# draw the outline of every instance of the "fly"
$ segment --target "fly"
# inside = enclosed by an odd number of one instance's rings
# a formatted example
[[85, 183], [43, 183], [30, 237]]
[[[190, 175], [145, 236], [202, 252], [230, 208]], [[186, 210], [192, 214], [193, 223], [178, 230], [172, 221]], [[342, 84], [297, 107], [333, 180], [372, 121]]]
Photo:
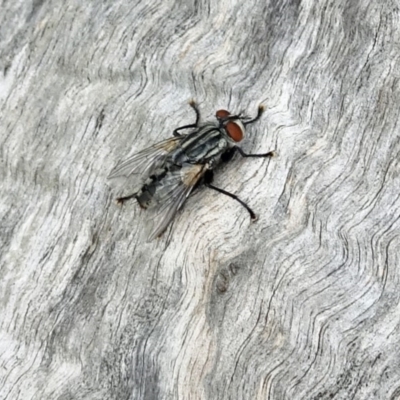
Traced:
[[[252, 118], [240, 114], [234, 115], [223, 109], [216, 111], [216, 121], [200, 123], [200, 112], [195, 102], [191, 100], [190, 105], [196, 113], [196, 123], [176, 128], [173, 132], [173, 137], [158, 143], [137, 153], [114, 167], [109, 176], [110, 181], [119, 182], [122, 186], [130, 188], [131, 194], [117, 199], [119, 204], [135, 197], [141, 208], [148, 209], [151, 215], [151, 225], [149, 240], [156, 238], [162, 234], [186, 200], [196, 188], [202, 184], [239, 202], [249, 213], [252, 220], [256, 220], [256, 215], [250, 207], [235, 195], [213, 185], [213, 172], [216, 166], [223, 162], [229, 162], [237, 151], [242, 157], [251, 157], [262, 158], [274, 156], [273, 152], [258, 154], [246, 154], [237, 144], [245, 137], [245, 127], [257, 121], [264, 111], [264, 107], [260, 105], [256, 116]], [[184, 130], [191, 130], [186, 135], [180, 132]]]

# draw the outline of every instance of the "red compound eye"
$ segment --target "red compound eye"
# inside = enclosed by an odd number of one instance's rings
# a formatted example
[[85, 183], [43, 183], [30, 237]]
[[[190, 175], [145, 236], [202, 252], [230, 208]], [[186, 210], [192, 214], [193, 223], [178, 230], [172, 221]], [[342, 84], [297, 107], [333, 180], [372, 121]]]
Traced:
[[238, 142], [242, 140], [244, 136], [244, 128], [242, 124], [238, 121], [234, 122], [235, 121], [230, 121], [225, 125], [225, 129], [231, 139], [232, 139], [236, 142]]
[[218, 110], [216, 113], [217, 120], [218, 119], [222, 119], [227, 117], [231, 114], [226, 110]]

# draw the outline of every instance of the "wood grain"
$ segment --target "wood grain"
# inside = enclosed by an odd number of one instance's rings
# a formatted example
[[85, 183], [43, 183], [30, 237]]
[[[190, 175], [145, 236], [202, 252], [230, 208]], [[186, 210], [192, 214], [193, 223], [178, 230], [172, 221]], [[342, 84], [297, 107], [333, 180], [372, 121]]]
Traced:
[[[399, 106], [400, 102], [400, 15], [397, 1], [223, 1], [110, 1], [98, 2], [19, 0], [1, 3], [0, 28], [0, 399], [27, 399], [400, 399], [400, 234]], [[116, 206], [114, 191], [107, 186], [106, 176], [119, 159], [172, 135], [173, 128], [193, 121], [194, 115], [187, 103], [192, 97], [198, 101], [205, 121], [220, 108], [255, 113], [260, 102], [267, 108], [262, 120], [250, 128], [242, 149], [250, 153], [276, 150], [277, 156], [269, 160], [243, 160], [238, 157], [220, 170], [214, 183], [239, 195], [260, 215], [254, 225], [238, 203], [205, 189], [191, 198], [166, 234], [158, 241], [145, 243], [145, 215], [134, 202]]]

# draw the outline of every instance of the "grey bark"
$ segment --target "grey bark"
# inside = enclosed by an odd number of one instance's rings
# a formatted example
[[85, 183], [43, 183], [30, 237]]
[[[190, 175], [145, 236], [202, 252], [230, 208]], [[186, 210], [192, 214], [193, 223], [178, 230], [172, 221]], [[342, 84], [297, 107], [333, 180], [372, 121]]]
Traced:
[[[13, 1], [0, 4], [0, 234], [0, 399], [400, 399], [399, 186], [400, 18], [398, 2], [373, 0], [359, 1], [171, 1], [32, 1]], [[278, 155], [270, 160], [244, 160], [237, 158], [218, 172], [215, 184], [241, 196], [260, 217], [254, 225], [238, 203], [205, 189], [189, 199], [172, 226], [160, 240], [145, 243], [145, 214], [133, 201], [119, 208], [105, 178], [114, 164], [131, 153], [170, 136], [174, 128], [194, 121], [188, 99], [198, 100], [204, 119], [210, 119], [218, 108], [254, 113], [261, 102], [267, 108], [262, 120], [250, 128], [242, 149], [248, 152], [264, 152], [275, 149]]]

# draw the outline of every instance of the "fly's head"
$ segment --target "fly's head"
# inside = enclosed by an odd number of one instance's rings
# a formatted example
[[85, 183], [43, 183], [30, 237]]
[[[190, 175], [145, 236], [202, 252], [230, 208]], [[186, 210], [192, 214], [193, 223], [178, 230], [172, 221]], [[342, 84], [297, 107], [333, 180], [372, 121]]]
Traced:
[[232, 115], [226, 110], [221, 109], [216, 112], [216, 117], [219, 123], [220, 128], [224, 129], [227, 135], [235, 142], [240, 142], [244, 137], [245, 133], [245, 129], [244, 125], [241, 120], [241, 115]]
[[259, 107], [257, 116], [253, 119], [240, 113], [237, 115], [233, 115], [228, 111], [223, 109], [216, 111], [216, 117], [219, 123], [219, 127], [225, 131], [229, 138], [235, 142], [239, 142], [244, 139], [245, 133], [245, 126], [250, 123], [254, 122], [259, 119], [261, 115], [265, 108], [261, 105]]

